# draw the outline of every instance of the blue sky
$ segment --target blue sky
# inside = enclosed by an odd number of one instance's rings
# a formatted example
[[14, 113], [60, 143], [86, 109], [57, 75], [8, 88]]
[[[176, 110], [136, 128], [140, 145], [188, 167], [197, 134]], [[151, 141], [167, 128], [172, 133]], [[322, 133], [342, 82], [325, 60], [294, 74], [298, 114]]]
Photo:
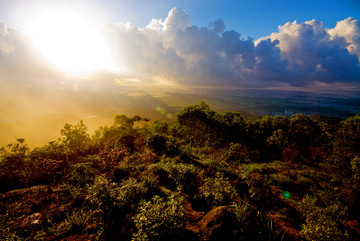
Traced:
[[152, 18], [158, 18], [165, 19], [169, 11], [174, 7], [178, 7], [182, 8], [188, 12], [190, 16], [192, 24], [199, 26], [207, 27], [213, 21], [220, 18], [226, 22], [227, 30], [235, 30], [240, 33], [245, 37], [249, 36], [256, 39], [263, 36], [266, 36], [276, 31], [279, 25], [283, 25], [287, 22], [296, 20], [299, 22], [315, 19], [323, 22], [325, 27], [331, 28], [335, 26], [337, 21], [350, 17], [360, 18], [360, 1], [356, 0], [304, 0], [300, 1], [290, 0], [190, 0], [155, 0], [151, 1], [137, 0], [64, 0], [60, 1], [54, 0], [2, 0], [0, 3], [0, 21], [5, 22], [9, 26], [22, 30], [24, 23], [30, 20], [28, 18], [35, 15], [42, 10], [42, 6], [50, 6], [60, 4], [79, 9], [91, 7], [95, 13], [101, 15], [101, 21], [122, 22], [130, 22], [136, 26], [145, 27]]
[[[116, 80], [121, 82], [134, 81], [138, 83], [172, 83], [184, 85], [227, 87], [334, 89], [360, 89], [360, 0], [305, 0], [301, 1], [281, 0], [155, 0], [151, 1], [133, 0], [0, 0], [0, 74], [37, 74], [52, 73], [52, 67], [65, 71], [84, 71], [105, 70], [116, 74]], [[87, 22], [96, 27], [97, 31], [93, 32]], [[78, 15], [87, 20], [85, 24], [79, 19]], [[26, 34], [18, 34], [17, 30]]]

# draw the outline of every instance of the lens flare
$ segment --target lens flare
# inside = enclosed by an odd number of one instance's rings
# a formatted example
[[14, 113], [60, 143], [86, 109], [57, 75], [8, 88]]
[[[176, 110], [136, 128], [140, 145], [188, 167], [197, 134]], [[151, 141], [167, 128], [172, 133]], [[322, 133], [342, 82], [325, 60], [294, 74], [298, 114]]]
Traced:
[[283, 198], [287, 200], [291, 198], [291, 196], [290, 192], [286, 191], [283, 191], [282, 194]]

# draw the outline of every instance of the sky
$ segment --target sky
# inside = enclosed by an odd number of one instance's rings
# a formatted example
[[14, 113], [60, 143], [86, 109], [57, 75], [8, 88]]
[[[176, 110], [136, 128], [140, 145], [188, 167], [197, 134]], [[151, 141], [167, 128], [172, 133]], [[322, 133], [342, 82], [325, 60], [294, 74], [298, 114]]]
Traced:
[[63, 82], [64, 75], [75, 74], [90, 74], [103, 69], [103, 76], [98, 74], [97, 79], [108, 78], [118, 83], [171, 84], [220, 87], [338, 89], [357, 89], [360, 85], [360, 3], [356, 0], [299, 1], [271, 0], [232, 0], [226, 1], [184, 0], [180, 1], [170, 0], [153, 1], [133, 0], [1, 0], [0, 5], [0, 76], [19, 76], [37, 78], [58, 79]]
[[22, 30], [26, 29], [26, 23], [33, 17], [51, 7], [64, 6], [71, 9], [76, 9], [80, 11], [86, 10], [99, 18], [99, 23], [107, 22], [130, 22], [134, 25], [144, 27], [154, 18], [166, 19], [167, 14], [172, 8], [178, 7], [187, 11], [191, 17], [191, 21], [195, 26], [206, 27], [212, 22], [217, 19], [222, 19], [226, 22], [228, 30], [234, 30], [242, 33], [243, 37], [251, 37], [256, 39], [268, 35], [277, 30], [278, 26], [295, 20], [302, 22], [314, 19], [323, 22], [325, 27], [334, 27], [337, 21], [352, 17], [360, 19], [360, 2], [357, 0], [319, 0], [315, 1], [309, 0], [296, 1], [290, 0], [200, 0], [156, 0], [152, 1], [136, 0], [31, 0], [2, 0], [0, 3], [0, 21], [6, 22], [8, 26]]

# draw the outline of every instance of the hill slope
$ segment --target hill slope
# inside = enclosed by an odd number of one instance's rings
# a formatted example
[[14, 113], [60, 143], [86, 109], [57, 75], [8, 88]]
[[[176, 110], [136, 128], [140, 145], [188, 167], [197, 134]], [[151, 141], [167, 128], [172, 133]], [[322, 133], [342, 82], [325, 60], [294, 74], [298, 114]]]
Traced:
[[332, 119], [302, 115], [266, 117], [247, 122], [238, 112], [217, 113], [202, 101], [196, 105], [186, 107], [177, 114], [175, 122], [157, 121], [150, 123], [148, 119], [137, 116], [116, 115], [113, 125], [99, 128], [92, 137], [87, 132], [87, 127], [81, 120], [77, 125], [66, 124], [60, 131], [62, 137], [42, 147], [30, 150], [23, 138], [2, 148], [0, 154], [0, 239], [13, 240], [225, 240], [360, 240], [360, 194], [358, 186], [360, 175], [360, 115], [351, 117], [341, 122]]

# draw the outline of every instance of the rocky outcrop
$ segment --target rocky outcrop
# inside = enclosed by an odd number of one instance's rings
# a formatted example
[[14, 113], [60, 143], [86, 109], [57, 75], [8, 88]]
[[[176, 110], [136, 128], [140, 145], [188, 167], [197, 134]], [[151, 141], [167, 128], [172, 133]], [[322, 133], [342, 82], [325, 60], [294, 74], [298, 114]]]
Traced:
[[207, 213], [198, 224], [200, 230], [200, 234], [204, 240], [231, 240], [233, 226], [234, 224], [235, 218], [230, 210], [229, 206], [220, 206], [214, 208]]

